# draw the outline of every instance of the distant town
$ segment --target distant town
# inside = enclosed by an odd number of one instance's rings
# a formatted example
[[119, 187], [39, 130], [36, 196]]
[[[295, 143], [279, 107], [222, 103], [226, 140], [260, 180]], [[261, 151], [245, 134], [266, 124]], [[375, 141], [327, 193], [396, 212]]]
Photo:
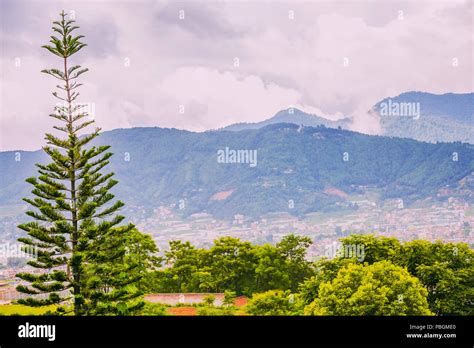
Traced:
[[[313, 243], [308, 252], [308, 258], [328, 257], [327, 250], [341, 238], [351, 234], [370, 234], [393, 237], [403, 241], [418, 239], [432, 241], [441, 240], [445, 242], [464, 242], [473, 247], [474, 208], [467, 199], [469, 192], [452, 191], [447, 187], [438, 192], [436, 199], [430, 198], [407, 206], [401, 199], [379, 201], [376, 194], [370, 192], [361, 197], [349, 197], [341, 203], [338, 210], [327, 212], [314, 212], [298, 217], [288, 212], [278, 212], [267, 214], [255, 220], [241, 214], [236, 214], [231, 221], [217, 219], [206, 213], [197, 213], [187, 217], [181, 217], [178, 204], [153, 208], [151, 214], [144, 207], [128, 206], [126, 213], [136, 225], [138, 229], [151, 235], [159, 248], [161, 253], [168, 248], [169, 241], [174, 240], [190, 241], [194, 245], [200, 247], [210, 247], [215, 239], [225, 236], [231, 236], [258, 244], [270, 243], [275, 244], [285, 236], [292, 233], [310, 237]], [[17, 281], [14, 275], [25, 270], [41, 272], [25, 265], [26, 259], [0, 251], [0, 303], [7, 303], [21, 296], [15, 289]], [[26, 218], [24, 213], [26, 206], [0, 206], [0, 244], [3, 251], [19, 245], [16, 240], [22, 232], [15, 226]]]
[[215, 219], [207, 213], [192, 214], [188, 219], [179, 219], [168, 207], [159, 207], [155, 209], [154, 216], [146, 219], [137, 225], [140, 230], [150, 233], [161, 250], [167, 249], [169, 241], [177, 239], [188, 241], [197, 246], [203, 247], [210, 246], [213, 240], [223, 236], [231, 236], [256, 243], [276, 243], [285, 235], [292, 233], [308, 236], [314, 241], [308, 253], [309, 257], [325, 256], [325, 251], [327, 247], [342, 237], [350, 234], [371, 233], [378, 235], [391, 236], [403, 240], [422, 239], [432, 241], [441, 240], [445, 242], [465, 242], [472, 245], [474, 240], [471, 230], [474, 225], [474, 208], [464, 201], [452, 197], [447, 202], [440, 205], [429, 205], [413, 208], [399, 207], [399, 201], [395, 200], [387, 203], [381, 207], [374, 202], [368, 201], [357, 201], [358, 209], [352, 212], [316, 213], [307, 214], [304, 218], [298, 218], [286, 212], [266, 214], [257, 221], [249, 220], [244, 215], [236, 214], [231, 222]]

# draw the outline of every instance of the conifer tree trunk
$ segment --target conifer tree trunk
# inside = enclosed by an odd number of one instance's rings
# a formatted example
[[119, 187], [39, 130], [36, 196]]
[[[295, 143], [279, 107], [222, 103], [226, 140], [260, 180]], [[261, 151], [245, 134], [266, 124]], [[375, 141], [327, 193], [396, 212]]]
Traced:
[[[75, 158], [74, 151], [71, 151], [69, 156], [71, 163], [70, 181], [71, 203], [71, 210], [73, 230], [71, 234], [72, 252], [73, 256], [75, 255], [78, 238], [77, 208], [76, 199], [76, 187], [75, 164]], [[75, 134], [73, 133], [72, 104], [70, 84], [68, 70], [67, 57], [64, 57], [64, 67], [65, 85], [67, 97], [68, 119], [67, 126], [68, 136], [71, 140], [71, 147], [75, 148]], [[77, 263], [72, 263], [73, 285], [74, 294], [81, 294], [80, 279], [80, 268]], [[81, 303], [77, 303], [77, 299], [74, 307], [75, 315], [81, 315]]]

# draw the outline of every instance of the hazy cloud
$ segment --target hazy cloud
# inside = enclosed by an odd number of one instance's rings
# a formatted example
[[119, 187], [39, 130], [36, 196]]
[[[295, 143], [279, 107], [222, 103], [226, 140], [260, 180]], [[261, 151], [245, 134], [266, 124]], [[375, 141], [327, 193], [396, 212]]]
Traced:
[[[348, 115], [355, 117], [353, 129], [370, 133], [379, 133], [378, 117], [368, 112], [375, 103], [386, 97], [413, 90], [436, 93], [473, 91], [473, 1], [425, 1], [419, 2], [379, 1], [290, 1], [286, 2], [242, 1], [192, 1], [174, 2], [147, 0], [133, 1], [50, 1], [0, 0], [2, 53], [0, 57], [1, 149], [37, 149], [43, 144], [43, 133], [50, 130], [53, 121], [47, 117], [56, 101], [50, 94], [56, 84], [39, 70], [59, 64], [58, 60], [39, 47], [49, 40], [51, 22], [62, 9], [73, 11], [89, 46], [74, 59], [74, 63], [83, 64], [90, 69], [81, 92], [81, 101], [95, 103], [97, 125], [107, 130], [120, 127], [151, 126], [173, 127], [198, 131], [217, 128], [236, 122], [260, 121], [291, 105], [333, 119]], [[184, 11], [184, 18], [180, 19], [180, 11]]]

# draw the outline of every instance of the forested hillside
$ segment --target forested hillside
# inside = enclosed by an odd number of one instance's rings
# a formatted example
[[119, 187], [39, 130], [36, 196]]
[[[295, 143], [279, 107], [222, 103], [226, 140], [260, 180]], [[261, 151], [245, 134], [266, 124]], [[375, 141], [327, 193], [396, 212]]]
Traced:
[[[457, 143], [428, 144], [412, 140], [366, 135], [349, 131], [322, 127], [302, 127], [291, 124], [275, 124], [260, 129], [235, 132], [223, 131], [196, 133], [174, 129], [146, 128], [120, 129], [103, 133], [96, 141], [97, 145], [110, 144], [115, 154], [111, 160], [111, 166], [122, 184], [114, 189], [119, 197], [127, 200], [128, 204], [153, 207], [163, 204], [178, 204], [184, 202], [181, 212], [185, 215], [205, 211], [219, 217], [230, 217], [238, 213], [253, 216], [276, 211], [288, 211], [288, 200], [295, 202], [291, 213], [297, 214], [314, 211], [331, 209], [337, 202], [345, 199], [340, 195], [329, 194], [327, 190], [336, 189], [348, 194], [362, 193], [369, 188], [378, 190], [382, 198], [403, 198], [408, 202], [436, 194], [437, 190], [447, 186], [456, 187], [458, 181], [474, 171], [474, 150], [472, 145]], [[0, 172], [2, 180], [0, 199], [1, 204], [17, 204], [21, 196], [27, 194], [28, 185], [22, 181], [34, 173], [34, 163], [46, 163], [42, 151], [32, 152], [0, 152], [1, 165]], [[226, 149], [255, 151], [256, 163], [218, 163], [218, 152]], [[14, 161], [20, 155], [22, 160]]]

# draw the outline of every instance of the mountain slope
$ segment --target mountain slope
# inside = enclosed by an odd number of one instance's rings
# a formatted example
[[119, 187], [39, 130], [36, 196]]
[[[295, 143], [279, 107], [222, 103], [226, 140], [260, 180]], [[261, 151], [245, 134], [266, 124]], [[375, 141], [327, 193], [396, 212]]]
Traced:
[[[223, 131], [196, 133], [173, 129], [147, 128], [120, 129], [103, 133], [97, 140], [96, 144], [110, 144], [114, 153], [111, 164], [111, 170], [115, 171], [120, 182], [114, 189], [116, 194], [130, 206], [143, 207], [150, 210], [162, 204], [183, 204], [182, 213], [186, 215], [197, 212], [206, 211], [218, 217], [230, 218], [239, 213], [256, 217], [268, 212], [289, 211], [289, 200], [294, 201], [295, 207], [289, 212], [297, 214], [314, 211], [331, 209], [344, 198], [327, 192], [337, 189], [347, 194], [361, 193], [368, 188], [378, 189], [382, 198], [403, 198], [409, 201], [435, 194], [439, 189], [456, 183], [474, 171], [474, 148], [468, 144], [437, 144], [421, 143], [413, 140], [371, 136], [343, 130], [320, 127], [301, 127], [291, 124], [277, 124], [258, 129], [235, 132]], [[45, 157], [41, 152], [20, 152], [22, 161], [16, 162], [14, 152], [0, 152], [0, 173], [2, 180], [0, 190], [0, 204], [19, 204], [22, 197], [29, 196], [29, 185], [23, 182], [25, 178], [35, 174], [34, 162], [45, 162]], [[219, 151], [230, 150], [243, 150], [256, 151], [256, 163], [219, 163]], [[457, 161], [453, 161], [453, 153], [457, 153]]]
[[419, 92], [404, 93], [394, 98], [387, 98], [381, 101], [374, 106], [374, 110], [380, 114], [381, 106], [388, 103], [403, 105], [419, 105], [419, 115], [412, 117], [388, 115], [380, 115], [380, 122], [384, 135], [416, 139], [416, 140], [433, 142], [442, 141], [448, 142], [459, 141], [474, 144], [474, 93], [464, 94], [454, 94], [450, 93], [441, 95], [437, 95]]

